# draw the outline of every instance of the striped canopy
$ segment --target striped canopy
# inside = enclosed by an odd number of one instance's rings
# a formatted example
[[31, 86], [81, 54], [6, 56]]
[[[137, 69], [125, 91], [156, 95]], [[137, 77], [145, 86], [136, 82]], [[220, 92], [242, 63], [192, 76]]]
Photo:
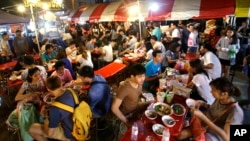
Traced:
[[235, 14], [234, 13], [235, 0], [137, 0], [139, 1], [131, 0], [124, 0], [119, 2], [105, 3], [98, 4], [92, 5], [84, 5], [80, 7], [72, 14], [71, 19], [73, 21], [83, 22], [88, 21], [92, 22], [103, 21], [133, 21], [138, 19], [143, 20], [151, 20], [149, 21], [158, 20], [177, 20], [194, 19], [198, 19], [219, 18], [223, 17], [227, 15]]

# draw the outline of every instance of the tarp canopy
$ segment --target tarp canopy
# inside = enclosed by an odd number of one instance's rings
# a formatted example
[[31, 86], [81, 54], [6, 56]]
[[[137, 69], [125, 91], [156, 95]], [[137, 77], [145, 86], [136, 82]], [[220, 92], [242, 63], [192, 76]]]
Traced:
[[92, 22], [103, 21], [133, 21], [138, 19], [143, 20], [178, 20], [195, 19], [199, 19], [220, 18], [229, 15], [234, 14], [235, 4], [235, 0], [175, 0], [137, 0], [139, 1], [131, 0], [124, 0], [119, 2], [105, 3], [90, 5], [84, 5], [78, 8], [71, 16], [72, 21], [84, 22], [88, 21]]
[[8, 13], [4, 11], [1, 11], [0, 9], [0, 23], [1, 25], [6, 24], [22, 23], [26, 23], [30, 21], [29, 19], [24, 17], [18, 16]]
[[236, 0], [236, 4], [235, 15], [237, 17], [250, 17], [250, 0]]

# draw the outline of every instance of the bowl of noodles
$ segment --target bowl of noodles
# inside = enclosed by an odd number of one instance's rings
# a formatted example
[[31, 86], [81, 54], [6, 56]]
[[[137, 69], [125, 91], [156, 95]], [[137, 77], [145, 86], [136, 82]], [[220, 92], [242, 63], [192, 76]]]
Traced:
[[158, 102], [154, 104], [153, 107], [154, 111], [159, 115], [161, 116], [165, 115], [169, 115], [172, 114], [172, 110], [170, 106], [169, 105], [162, 102]]

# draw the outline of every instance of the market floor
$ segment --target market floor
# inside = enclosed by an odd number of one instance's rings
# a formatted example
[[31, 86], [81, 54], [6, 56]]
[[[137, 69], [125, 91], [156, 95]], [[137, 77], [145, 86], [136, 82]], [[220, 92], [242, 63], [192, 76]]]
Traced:
[[[3, 104], [2, 104], [0, 108], [0, 141], [16, 141], [19, 139], [18, 138], [17, 134], [13, 134], [13, 132], [9, 132], [5, 123], [6, 120], [11, 111], [15, 108], [15, 104], [9, 107], [7, 105]], [[118, 138], [117, 136], [118, 132], [117, 132], [119, 128], [118, 128], [116, 123], [114, 122], [112, 122], [105, 129], [96, 131], [92, 131], [92, 133], [90, 141], [118, 141], [119, 136]], [[234, 84], [239, 87], [242, 93], [241, 99], [240, 97], [238, 100], [241, 105], [245, 103], [247, 98], [247, 91], [248, 81], [247, 77], [240, 72], [241, 71], [236, 71], [236, 74], [233, 81]], [[243, 109], [244, 111], [245, 117], [244, 124], [250, 124], [250, 120], [246, 120], [249, 119], [250, 119], [250, 109]], [[13, 100], [15, 95], [17, 91], [17, 89], [15, 90], [12, 89], [10, 95], [10, 99]], [[97, 137], [96, 135], [97, 133]]]

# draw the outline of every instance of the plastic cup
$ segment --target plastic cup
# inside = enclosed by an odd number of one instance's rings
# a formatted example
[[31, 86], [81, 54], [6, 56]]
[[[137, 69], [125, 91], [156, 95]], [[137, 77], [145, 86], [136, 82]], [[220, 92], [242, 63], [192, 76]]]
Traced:
[[166, 96], [166, 102], [170, 104], [172, 102], [174, 95], [174, 93], [173, 92], [169, 92]]
[[159, 87], [162, 88], [166, 87], [166, 79], [159, 79]]
[[157, 93], [157, 97], [156, 97], [158, 102], [164, 102], [165, 97], [165, 93], [163, 92], [159, 92]]

